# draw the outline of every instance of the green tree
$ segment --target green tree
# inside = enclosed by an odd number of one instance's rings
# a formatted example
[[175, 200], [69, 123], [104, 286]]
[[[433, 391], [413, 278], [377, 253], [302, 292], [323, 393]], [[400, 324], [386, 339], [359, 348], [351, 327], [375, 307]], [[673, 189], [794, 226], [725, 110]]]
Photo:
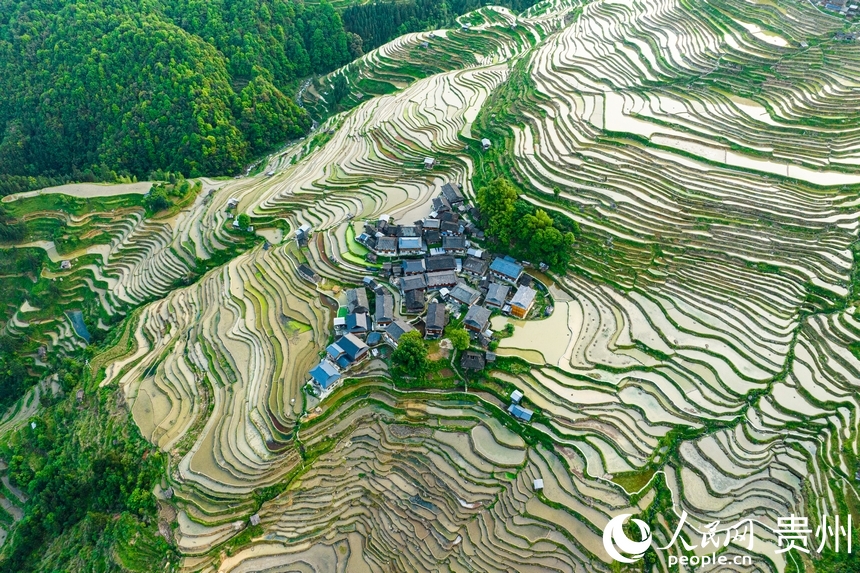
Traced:
[[521, 191], [506, 178], [497, 178], [487, 185], [479, 189], [476, 195], [476, 200], [485, 224], [485, 231], [505, 246], [513, 240], [512, 233], [514, 225], [515, 205]]
[[238, 214], [238, 220], [239, 224], [242, 229], [246, 229], [250, 226], [251, 222], [250, 217], [246, 213]]
[[392, 354], [392, 362], [395, 373], [399, 375], [412, 377], [418, 379], [423, 379], [429, 368], [428, 352], [426, 344], [419, 331], [411, 331], [402, 335], [398, 342], [398, 346]]
[[451, 341], [455, 349], [460, 350], [466, 350], [470, 345], [470, 338], [468, 332], [462, 328], [456, 328], [458, 329], [453, 329], [448, 333], [448, 337]]
[[162, 186], [153, 186], [150, 191], [144, 199], [144, 204], [148, 211], [155, 213], [167, 209], [172, 206], [172, 203], [168, 197], [166, 189]]

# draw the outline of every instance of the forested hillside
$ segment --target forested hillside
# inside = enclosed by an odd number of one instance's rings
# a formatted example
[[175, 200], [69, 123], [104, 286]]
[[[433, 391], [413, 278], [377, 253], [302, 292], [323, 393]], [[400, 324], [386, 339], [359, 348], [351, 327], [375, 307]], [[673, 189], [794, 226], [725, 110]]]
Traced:
[[[302, 77], [329, 72], [398, 35], [451, 22], [453, 17], [480, 6], [481, 0], [378, 2], [347, 7], [343, 16], [327, 2], [307, 3], [284, 0], [95, 0], [84, 2], [65, 0], [0, 0], [0, 195], [78, 180], [114, 180], [118, 175], [146, 177], [158, 169], [191, 175], [236, 173], [253, 158], [308, 130], [312, 119], [291, 99]], [[534, 0], [501, 1], [519, 11], [533, 4]]]
[[[350, 52], [348, 37], [338, 13], [326, 2], [313, 5], [275, 0], [182, 0], [171, 2], [156, 0], [97, 0], [80, 4], [62, 0], [1, 0], [0, 13], [0, 173], [15, 176], [70, 176], [76, 179], [103, 178], [108, 171], [146, 177], [157, 168], [189, 174], [235, 173], [249, 158], [307, 130], [311, 121], [289, 96], [298, 77], [331, 70], [348, 62], [357, 52]], [[28, 182], [6, 177], [6, 193]]]

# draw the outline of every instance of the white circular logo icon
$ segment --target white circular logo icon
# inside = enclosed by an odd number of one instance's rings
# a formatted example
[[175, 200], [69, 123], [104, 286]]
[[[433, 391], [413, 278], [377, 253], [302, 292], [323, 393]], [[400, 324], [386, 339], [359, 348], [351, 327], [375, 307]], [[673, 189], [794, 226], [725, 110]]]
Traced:
[[642, 558], [644, 554], [651, 545], [651, 535], [650, 528], [647, 523], [637, 519], [631, 519], [639, 528], [643, 541], [636, 542], [628, 538], [623, 529], [624, 524], [631, 514], [622, 514], [610, 520], [603, 532], [603, 541], [605, 549], [611, 558], [622, 563], [633, 563]]

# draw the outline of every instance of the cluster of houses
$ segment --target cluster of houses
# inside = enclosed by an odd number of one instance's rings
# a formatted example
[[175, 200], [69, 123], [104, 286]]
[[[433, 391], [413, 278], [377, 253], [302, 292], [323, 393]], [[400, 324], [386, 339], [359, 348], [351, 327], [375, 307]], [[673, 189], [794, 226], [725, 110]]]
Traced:
[[[433, 201], [433, 210], [428, 217], [411, 225], [397, 225], [390, 217], [383, 215], [377, 221], [365, 224], [364, 232], [355, 239], [371, 250], [374, 257], [386, 257], [380, 278], [365, 277], [363, 286], [346, 291], [346, 314], [334, 320], [336, 340], [327, 350], [325, 358], [310, 373], [312, 380], [324, 391], [337, 381], [343, 372], [377, 351], [373, 347], [382, 343], [396, 348], [402, 334], [419, 329], [428, 340], [441, 337], [450, 315], [464, 312], [463, 325], [475, 343], [486, 349], [492, 338], [490, 319], [494, 310], [524, 320], [535, 305], [538, 288], [543, 288], [524, 272], [524, 265], [507, 256], [493, 256], [473, 246], [468, 239], [483, 240], [483, 233], [468, 219], [476, 215], [474, 209], [467, 207], [459, 185], [446, 183]], [[462, 353], [460, 365], [467, 370], [480, 370], [496, 358], [493, 353], [470, 350]], [[319, 277], [303, 264], [299, 269], [300, 276], [311, 282], [318, 282]], [[511, 414], [527, 421], [532, 413], [513, 403]], [[372, 302], [367, 292], [374, 294]]]
[[817, 5], [830, 11], [837, 12], [850, 18], [856, 17], [860, 11], [860, 5], [858, 5], [857, 0], [819, 0]]
[[475, 211], [466, 207], [462, 191], [457, 184], [447, 183], [442, 186], [440, 195], [432, 200], [432, 212], [425, 218], [410, 225], [395, 225], [389, 215], [381, 215], [377, 221], [366, 223], [364, 231], [355, 240], [367, 247], [371, 252], [368, 256], [368, 261], [375, 262], [380, 257], [422, 257], [428, 253], [437, 254], [464, 255], [469, 247], [469, 236], [479, 240], [483, 239], [483, 233], [471, 222], [466, 219], [465, 214]]

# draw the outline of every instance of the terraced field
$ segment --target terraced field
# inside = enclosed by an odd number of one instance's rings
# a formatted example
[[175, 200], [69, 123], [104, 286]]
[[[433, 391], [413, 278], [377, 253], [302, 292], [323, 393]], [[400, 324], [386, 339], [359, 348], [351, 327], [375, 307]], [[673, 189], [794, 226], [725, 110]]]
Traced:
[[[643, 0], [578, 2], [549, 0], [520, 15], [492, 6], [460, 18], [471, 26], [403, 36], [329, 76], [305, 94], [305, 104], [319, 114], [335, 106], [324, 98], [334, 82], [346, 81], [350, 94], [312, 136], [269, 158], [261, 176], [203, 182], [203, 192], [170, 219], [149, 219], [102, 196], [99, 209], [77, 218], [56, 208], [28, 211], [27, 217], [65, 217], [70, 229], [102, 216], [105, 239], [61, 255], [49, 241], [33, 245], [46, 250], [71, 301], [77, 288], [94, 290], [104, 317], [132, 311], [114, 348], [89, 364], [101, 385], [122, 392], [144, 437], [170, 455], [165, 481], [174, 493], [158, 502], [176, 514], [172, 535], [187, 571], [611, 571], [601, 532], [612, 517], [626, 513], [648, 514], [656, 542], [666, 545], [682, 512], [688, 513], [684, 535], [695, 542], [712, 522], [756, 521], [756, 550], [732, 545], [726, 553], [757, 557], [749, 571], [787, 571], [791, 557], [775, 553], [777, 518], [795, 514], [813, 518], [859, 511], [860, 383], [857, 241], [860, 218], [860, 51], [833, 37], [845, 24], [804, 2]], [[407, 224], [426, 215], [442, 183], [460, 181], [467, 196], [499, 173], [520, 183], [526, 200], [580, 227], [571, 268], [552, 277], [553, 313], [540, 321], [515, 321], [514, 335], [501, 341], [496, 365], [470, 390], [456, 382], [414, 391], [396, 387], [381, 360], [371, 360], [321, 403], [302, 389], [331, 336], [336, 303], [368, 273], [351, 224], [385, 214]], [[230, 198], [259, 225], [313, 226], [307, 248], [290, 239], [252, 246], [227, 223]], [[57, 349], [83, 344], [68, 322], [23, 305], [4, 326], [9, 332], [42, 334]], [[510, 392], [517, 387], [537, 415], [526, 425], [506, 414]], [[24, 419], [44, 388], [0, 419], [0, 429]], [[668, 572], [668, 551], [655, 551], [653, 567]], [[299, 276], [304, 263], [322, 278], [314, 284]], [[44, 196], [10, 200], [24, 208]], [[479, 151], [483, 136], [493, 141], [492, 151]], [[424, 157], [436, 158], [434, 169], [423, 169]]]

